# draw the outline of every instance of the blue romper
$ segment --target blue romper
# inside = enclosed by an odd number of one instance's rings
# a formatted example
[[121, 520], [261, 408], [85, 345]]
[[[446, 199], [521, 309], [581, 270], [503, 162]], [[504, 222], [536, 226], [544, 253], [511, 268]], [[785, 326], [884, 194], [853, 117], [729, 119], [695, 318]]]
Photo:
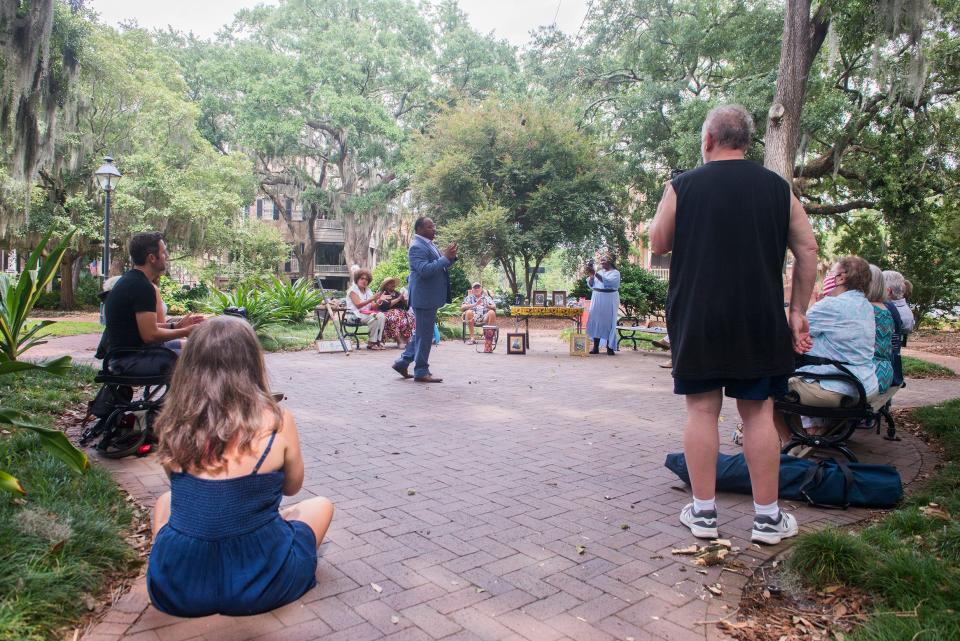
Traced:
[[305, 522], [284, 520], [279, 513], [284, 475], [282, 469], [261, 475], [257, 472], [270, 450], [276, 434], [275, 430], [252, 473], [241, 477], [214, 480], [199, 478], [183, 472], [171, 474], [171, 513], [169, 522], [158, 532], [150, 556], [147, 574], [147, 586], [151, 601], [158, 610], [175, 616], [196, 617], [219, 613], [232, 616], [251, 615], [268, 611], [294, 601], [315, 585], [317, 558], [315, 534]]

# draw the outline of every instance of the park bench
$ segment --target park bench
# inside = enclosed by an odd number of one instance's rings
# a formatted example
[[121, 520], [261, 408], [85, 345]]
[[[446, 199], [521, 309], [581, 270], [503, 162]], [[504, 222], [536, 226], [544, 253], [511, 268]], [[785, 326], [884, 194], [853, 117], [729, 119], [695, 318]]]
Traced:
[[642, 325], [639, 318], [626, 316], [619, 319], [616, 327], [618, 334], [618, 343], [632, 342], [633, 351], [637, 351], [637, 343], [644, 339], [642, 334], [668, 335], [666, 328], [660, 327], [647, 327]]
[[[361, 323], [356, 319], [348, 320], [346, 316], [347, 310], [344, 301], [339, 300], [331, 304], [333, 312], [336, 316], [336, 321], [340, 326], [345, 337], [346, 338], [354, 341], [356, 349], [360, 349], [360, 337], [369, 337], [369, 327]], [[314, 310], [319, 329], [317, 336], [315, 340], [321, 340], [326, 326], [330, 319], [328, 318], [326, 305], [318, 305]]]

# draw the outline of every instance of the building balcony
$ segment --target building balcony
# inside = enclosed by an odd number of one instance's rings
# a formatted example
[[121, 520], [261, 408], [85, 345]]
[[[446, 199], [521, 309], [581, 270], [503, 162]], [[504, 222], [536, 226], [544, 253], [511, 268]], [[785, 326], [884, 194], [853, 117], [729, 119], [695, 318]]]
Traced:
[[345, 234], [342, 221], [325, 219], [317, 219], [314, 224], [314, 233], [316, 242], [335, 243], [345, 243]]
[[349, 276], [350, 272], [349, 267], [344, 265], [315, 264], [315, 273], [319, 276]]

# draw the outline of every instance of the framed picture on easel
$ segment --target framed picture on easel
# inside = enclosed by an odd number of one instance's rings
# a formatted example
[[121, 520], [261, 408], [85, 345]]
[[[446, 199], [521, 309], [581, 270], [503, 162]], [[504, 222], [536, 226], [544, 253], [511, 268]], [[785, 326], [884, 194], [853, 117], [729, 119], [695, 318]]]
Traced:
[[547, 305], [547, 290], [533, 290], [533, 305], [539, 307], [543, 307]]
[[558, 290], [554, 290], [552, 293], [552, 302], [553, 306], [560, 307], [566, 307], [566, 291]]

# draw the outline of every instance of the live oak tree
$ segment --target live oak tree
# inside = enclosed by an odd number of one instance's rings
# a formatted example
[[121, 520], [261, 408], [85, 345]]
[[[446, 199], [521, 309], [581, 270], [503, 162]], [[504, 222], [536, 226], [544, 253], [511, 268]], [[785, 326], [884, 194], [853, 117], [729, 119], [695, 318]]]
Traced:
[[[828, 234], [868, 209], [878, 210], [887, 229], [886, 264], [916, 277], [918, 304], [948, 308], [960, 299], [960, 287], [955, 280], [956, 252], [937, 252], [942, 258], [927, 261], [928, 248], [940, 248], [951, 225], [937, 221], [954, 219], [957, 172], [950, 150], [957, 133], [958, 65], [955, 34], [959, 23], [957, 4], [950, 2], [875, 0], [779, 3], [759, 0], [703, 1], [612, 0], [594, 3], [578, 36], [571, 38], [541, 38], [534, 43], [567, 75], [550, 79], [552, 90], [582, 93], [583, 121], [606, 136], [606, 145], [623, 159], [637, 200], [635, 211], [643, 219], [651, 214], [670, 168], [690, 168], [699, 162], [700, 126], [709, 107], [724, 102], [742, 102], [753, 114], [759, 130], [750, 155], [789, 178], [818, 229]], [[903, 190], [904, 181], [912, 182], [915, 189]]]
[[420, 163], [415, 186], [426, 212], [440, 225], [444, 243], [449, 239], [460, 241], [465, 255], [482, 266], [493, 259], [504, 271], [512, 292], [531, 294], [534, 272], [552, 251], [562, 248], [585, 254], [607, 245], [617, 244], [623, 237], [618, 197], [608, 181], [612, 167], [595, 141], [577, 129], [572, 117], [531, 101], [504, 103], [491, 99], [475, 106], [465, 105], [441, 115], [414, 148]]
[[[346, 263], [367, 266], [370, 246], [380, 243], [396, 224], [396, 201], [409, 185], [403, 147], [409, 133], [428, 126], [429, 116], [443, 106], [480, 97], [514, 79], [515, 60], [510, 45], [474, 33], [455, 4], [448, 1], [421, 13], [413, 4], [396, 0], [322, 1], [298, 0], [239, 13], [228, 34], [214, 45], [181, 40], [181, 55], [194, 96], [202, 105], [204, 134], [223, 151], [242, 150], [252, 158], [259, 189], [271, 199], [294, 240], [293, 249], [304, 277], [313, 275], [316, 220], [326, 218], [344, 222]], [[295, 222], [287, 199], [302, 203], [304, 224]]]
[[197, 131], [197, 109], [186, 98], [186, 88], [175, 61], [163, 52], [146, 32], [138, 29], [117, 30], [97, 24], [88, 16], [83, 27], [84, 46], [78, 60], [78, 77], [60, 108], [60, 127], [54, 139], [55, 155], [39, 168], [33, 216], [26, 230], [40, 233], [52, 229], [62, 233], [73, 227], [78, 230], [61, 263], [61, 306], [67, 310], [73, 307], [73, 286], [82, 264], [102, 253], [103, 196], [92, 175], [106, 154], [115, 156], [124, 175], [113, 195], [111, 211], [112, 273], [118, 274], [126, 263], [126, 243], [135, 232], [154, 228], [164, 233], [175, 256], [198, 255], [217, 256], [231, 234], [243, 204], [252, 197], [253, 185], [249, 162], [242, 156], [225, 156], [217, 152]]

